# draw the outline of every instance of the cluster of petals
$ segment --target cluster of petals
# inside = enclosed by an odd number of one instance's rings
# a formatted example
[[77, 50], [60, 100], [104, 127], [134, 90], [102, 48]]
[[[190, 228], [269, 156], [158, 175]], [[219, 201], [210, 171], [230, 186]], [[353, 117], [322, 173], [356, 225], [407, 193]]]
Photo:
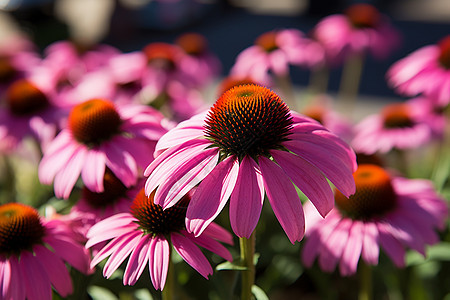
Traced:
[[[392, 26], [389, 20], [386, 16], [380, 14], [379, 19], [374, 26], [360, 27], [354, 26], [346, 14], [333, 14], [322, 19], [314, 28], [311, 36], [323, 46], [328, 63], [332, 65], [340, 64], [351, 56], [358, 55], [363, 55], [369, 53], [375, 57], [381, 59], [386, 58], [392, 51], [398, 47], [400, 38], [398, 31]], [[361, 5], [366, 6], [366, 4]]]
[[300, 241], [304, 234], [304, 218], [302, 205], [294, 185], [298, 187], [314, 204], [324, 217], [334, 206], [333, 193], [326, 177], [340, 190], [346, 195], [353, 194], [355, 187], [352, 174], [356, 167], [355, 153], [348, 145], [317, 122], [290, 110], [293, 123], [288, 139], [280, 144], [289, 151], [269, 149], [270, 158], [259, 154], [256, 159], [249, 155], [239, 158], [234, 155], [220, 158], [222, 150], [205, 137], [205, 125], [206, 113], [199, 114], [173, 128], [159, 140], [155, 150], [156, 158], [146, 169], [144, 175], [148, 177], [145, 188], [148, 195], [156, 189], [155, 203], [165, 208], [175, 205], [186, 193], [199, 184], [188, 206], [186, 218], [186, 229], [198, 236], [208, 226], [221, 211], [230, 199], [230, 220], [233, 231], [240, 237], [250, 237], [258, 222], [263, 204], [265, 193], [276, 216], [291, 242]]
[[70, 128], [64, 128], [51, 143], [40, 162], [38, 173], [41, 184], [51, 184], [54, 180], [54, 187], [55, 195], [60, 198], [68, 198], [80, 175], [84, 184], [93, 192], [103, 192], [103, 177], [107, 166], [122, 183], [127, 187], [135, 185], [141, 171], [153, 158], [148, 154], [153, 152], [156, 142], [167, 130], [163, 115], [152, 108], [141, 105], [133, 104], [120, 105], [115, 103], [115, 107], [121, 119], [120, 132], [108, 139], [92, 147], [76, 140]]
[[405, 253], [407, 249], [413, 249], [425, 256], [426, 246], [439, 242], [439, 237], [436, 231], [444, 228], [448, 213], [447, 203], [434, 190], [432, 182], [422, 179], [409, 179], [401, 177], [392, 177], [392, 183], [397, 199], [397, 204], [394, 209], [382, 215], [367, 219], [353, 219], [342, 214], [338, 208], [334, 208], [325, 218], [321, 218], [314, 207], [309, 203], [305, 203], [306, 225], [305, 243], [302, 252], [302, 260], [307, 267], [311, 267], [316, 259], [320, 268], [324, 271], [331, 272], [339, 265], [340, 275], [347, 276], [355, 274], [360, 256], [368, 265], [377, 265], [381, 248], [397, 267], [405, 267]]
[[88, 233], [87, 249], [99, 243], [110, 241], [94, 257], [91, 263], [92, 268], [106, 258], [109, 257], [103, 268], [103, 275], [108, 279], [120, 265], [129, 257], [123, 276], [123, 285], [134, 285], [141, 275], [147, 264], [153, 286], [158, 290], [163, 290], [166, 280], [171, 254], [170, 244], [182, 258], [205, 278], [212, 274], [213, 270], [207, 259], [198, 247], [200, 246], [213, 252], [227, 260], [232, 261], [231, 253], [219, 242], [232, 243], [232, 236], [223, 228], [213, 223], [207, 228], [201, 236], [196, 237], [192, 234], [182, 230], [170, 233], [170, 237], [160, 234], [153, 235], [144, 233], [137, 223], [137, 219], [131, 213], [121, 213], [106, 219], [94, 225]]
[[258, 82], [267, 82], [267, 78], [269, 71], [277, 76], [285, 76], [289, 74], [289, 69], [290, 65], [312, 68], [322, 64], [324, 57], [324, 53], [320, 44], [306, 37], [302, 31], [295, 29], [282, 29], [271, 32], [267, 32], [262, 35], [273, 35], [274, 49], [266, 49], [257, 43], [245, 49], [238, 55], [230, 73], [235, 76], [248, 76], [253, 78]]
[[77, 242], [73, 232], [66, 223], [58, 219], [49, 220], [41, 217], [41, 223], [45, 230], [41, 243], [34, 244], [30, 250], [24, 250], [17, 254], [12, 254], [8, 256], [0, 253], [0, 293], [1, 299], [16, 300], [35, 299], [52, 300], [52, 286], [60, 296], [65, 297], [73, 293], [72, 279], [66, 266], [66, 263], [81, 272], [87, 274], [91, 273], [90, 265], [90, 254], [82, 245]]
[[[440, 63], [441, 49], [440, 44], [434, 44], [425, 46], [416, 50], [405, 57], [399, 60], [391, 66], [386, 75], [388, 84], [399, 93], [406, 96], [415, 96], [421, 94], [428, 98], [440, 107], [444, 107], [450, 103], [450, 69]], [[440, 42], [449, 44], [450, 40], [450, 35]], [[447, 49], [442, 49], [448, 52], [449, 50], [447, 45]]]
[[385, 126], [386, 117], [381, 113], [370, 115], [366, 117], [357, 124], [354, 129], [354, 137], [350, 143], [356, 152], [368, 154], [372, 154], [376, 152], [385, 153], [393, 149], [405, 150], [408, 149], [414, 149], [425, 145], [433, 139], [442, 138], [445, 127], [445, 118], [441, 115], [437, 114], [433, 108], [434, 107], [428, 99], [422, 97], [418, 97], [402, 103], [397, 109], [404, 110], [410, 122], [408, 126], [390, 127]]

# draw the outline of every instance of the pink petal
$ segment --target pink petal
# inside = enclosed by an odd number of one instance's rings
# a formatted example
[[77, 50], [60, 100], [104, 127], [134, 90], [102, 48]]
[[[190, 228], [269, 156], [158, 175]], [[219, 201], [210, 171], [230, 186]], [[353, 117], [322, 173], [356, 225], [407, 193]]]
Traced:
[[[85, 248], [89, 248], [97, 244], [114, 238], [119, 236], [136, 230], [138, 226], [136, 223], [132, 223], [126, 226], [122, 226], [115, 228], [113, 228], [101, 227], [105, 229], [105, 231], [96, 235], [92, 235], [92, 237], [86, 242], [85, 247]], [[99, 224], [98, 222], [96, 225]]]
[[52, 290], [50, 280], [42, 265], [37, 258], [27, 251], [23, 251], [20, 258], [19, 267], [21, 272], [24, 276], [22, 278], [23, 287], [26, 291], [27, 299], [43, 299], [52, 300]]
[[140, 240], [133, 251], [129, 259], [124, 273], [123, 280], [123, 285], [133, 285], [135, 284], [145, 268], [149, 259], [150, 254], [150, 239], [151, 239], [150, 235], [144, 235]]
[[90, 271], [89, 262], [90, 264], [89, 257], [90, 257], [88, 251], [82, 246], [71, 240], [66, 239], [47, 236], [43, 239], [47, 243], [55, 250], [55, 253], [65, 261], [78, 270], [86, 274]]
[[142, 232], [138, 231], [134, 231], [117, 237], [112, 240], [97, 253], [93, 258], [91, 262], [91, 268], [92, 268], [110, 255], [116, 251], [117, 251], [123, 247], [129, 242], [134, 239], [137, 235], [142, 234]]
[[379, 251], [379, 245], [378, 230], [376, 224], [367, 221], [364, 225], [363, 239], [362, 258], [369, 264], [374, 265], [378, 265]]
[[185, 232], [187, 231], [182, 231], [182, 234], [189, 238], [190, 239], [195, 243], [200, 246], [216, 254], [229, 261], [233, 260], [232, 259], [232, 255], [231, 254], [222, 244], [215, 240], [207, 236], [203, 233], [200, 236], [196, 237], [191, 233]]
[[170, 245], [166, 239], [158, 235], [150, 240], [151, 244], [150, 247], [149, 264], [150, 276], [154, 287], [158, 290], [163, 290], [166, 281], [169, 263], [170, 263]]
[[402, 245], [385, 227], [378, 223], [378, 228], [380, 245], [386, 253], [392, 260], [397, 267], [404, 267], [405, 263], [404, 258], [405, 254], [405, 250]]
[[105, 233], [106, 231], [119, 229], [121, 227], [125, 227], [130, 224], [136, 219], [129, 213], [119, 213], [101, 221], [93, 225], [90, 229], [87, 234], [87, 238], [92, 238]]
[[115, 144], [111, 143], [110, 144], [106, 144], [101, 147], [104, 152], [106, 156], [106, 164], [111, 170], [114, 174], [125, 186], [129, 187], [135, 184], [137, 179], [138, 173], [136, 162], [130, 153], [124, 151], [119, 145]]
[[242, 237], [249, 238], [258, 223], [264, 199], [264, 193], [263, 180], [258, 167], [252, 158], [245, 156], [239, 166], [239, 170], [236, 185], [231, 195], [230, 202], [230, 213], [229, 211], [231, 225], [234, 232], [237, 236]]
[[38, 245], [33, 248], [36, 256], [36, 259], [40, 261], [42, 265], [49, 277], [51, 283], [58, 293], [63, 297], [67, 296], [73, 292], [72, 280], [66, 267], [62, 260], [56, 255], [48, 249], [42, 245]]
[[348, 239], [343, 252], [340, 264], [340, 273], [344, 276], [348, 276], [356, 273], [359, 258], [361, 254], [363, 242], [364, 227], [364, 223], [358, 221], [354, 221], [350, 230]]
[[12, 273], [11, 266], [8, 260], [2, 257], [1, 259], [0, 257], [0, 283], [1, 299], [9, 299], [10, 297], [11, 289], [11, 285]]
[[222, 242], [232, 245], [234, 244], [233, 237], [233, 235], [225, 229], [219, 225], [215, 223], [209, 223], [211, 224], [207, 227], [206, 227], [202, 234]]
[[350, 227], [353, 222], [349, 219], [342, 219], [340, 223], [336, 227], [327, 239], [326, 241], [327, 247], [326, 251], [322, 251], [322, 252], [319, 258], [319, 264], [322, 270], [330, 272], [334, 270], [337, 264], [343, 253], [343, 251], [348, 239]]
[[238, 164], [234, 157], [229, 157], [218, 164], [214, 169], [203, 181], [198, 187], [194, 193], [188, 207], [186, 217], [186, 228], [196, 236], [200, 235], [203, 231], [215, 218], [222, 210], [231, 194], [235, 185], [237, 178], [239, 165]]
[[11, 299], [24, 300], [26, 297], [26, 290], [23, 285], [22, 282], [23, 279], [28, 273], [29, 272], [22, 274], [21, 269], [19, 265], [18, 258], [17, 260], [16, 256], [11, 256], [9, 260], [11, 268], [10, 290]]
[[170, 235], [173, 246], [179, 255], [192, 267], [199, 272], [202, 276], [206, 278], [213, 273], [212, 267], [211, 266], [206, 258], [199, 248], [195, 244], [195, 243], [188, 238], [179, 234], [174, 233]]
[[85, 163], [81, 172], [81, 175], [83, 182], [90, 191], [97, 193], [103, 192], [104, 188], [103, 184], [104, 178], [106, 159], [105, 155], [101, 152], [96, 149], [91, 149], [87, 154], [85, 159]]
[[261, 156], [259, 160], [260, 169], [264, 180], [264, 186], [270, 203], [277, 218], [287, 235], [291, 243], [295, 244], [295, 241], [299, 241], [303, 238], [305, 227], [304, 215], [302, 205], [297, 193], [292, 183], [281, 168], [269, 159]]
[[113, 252], [108, 260], [105, 265], [103, 271], [103, 277], [109, 278], [114, 272], [135, 248], [142, 237], [142, 233], [138, 231], [135, 231], [134, 235], [130, 234], [130, 238], [127, 243], [125, 243], [122, 247], [118, 248]]
[[292, 181], [307, 197], [314, 205], [322, 216], [325, 217], [334, 206], [334, 194], [328, 182], [322, 173], [315, 167], [300, 157], [285, 151], [273, 150], [270, 153], [283, 170], [289, 177]]
[[84, 164], [86, 155], [88, 150], [83, 147], [79, 147], [70, 159], [66, 164], [56, 175], [54, 181], [54, 188], [56, 197], [65, 199], [69, 198], [71, 192], [75, 184], [78, 179]]

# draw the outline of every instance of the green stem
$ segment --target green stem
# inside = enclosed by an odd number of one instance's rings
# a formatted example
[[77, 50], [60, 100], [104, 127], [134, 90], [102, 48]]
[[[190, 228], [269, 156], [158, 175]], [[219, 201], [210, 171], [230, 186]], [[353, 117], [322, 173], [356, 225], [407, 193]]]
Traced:
[[4, 179], [5, 191], [4, 196], [5, 194], [5, 199], [2, 199], [2, 202], [7, 203], [16, 201], [16, 179], [14, 167], [9, 157], [5, 154], [4, 156], [3, 154], [4, 174]]
[[282, 95], [282, 100], [288, 105], [291, 110], [297, 110], [297, 106], [296, 104], [294, 92], [291, 80], [288, 73], [287, 75], [277, 76], [275, 78], [276, 84], [278, 88], [279, 88]]
[[362, 54], [355, 54], [354, 56], [350, 57], [344, 65], [342, 73], [338, 95], [338, 98], [341, 103], [343, 112], [351, 113], [355, 107], [356, 99], [358, 94], [361, 77], [363, 66], [364, 58]]
[[255, 233], [252, 234], [249, 239], [245, 238], [240, 238], [240, 256], [242, 265], [247, 268], [242, 273], [242, 279], [241, 296], [241, 300], [248, 300], [252, 299], [252, 287], [254, 283], [255, 277], [254, 252], [255, 254]]
[[370, 300], [373, 298], [372, 295], [372, 270], [370, 266], [363, 261], [361, 260], [360, 264], [359, 273], [360, 285], [358, 297], [359, 300]]
[[162, 300], [171, 300], [175, 299], [175, 274], [174, 265], [172, 259], [172, 245], [170, 245], [170, 256], [168, 270], [166, 281], [164, 288], [162, 291]]

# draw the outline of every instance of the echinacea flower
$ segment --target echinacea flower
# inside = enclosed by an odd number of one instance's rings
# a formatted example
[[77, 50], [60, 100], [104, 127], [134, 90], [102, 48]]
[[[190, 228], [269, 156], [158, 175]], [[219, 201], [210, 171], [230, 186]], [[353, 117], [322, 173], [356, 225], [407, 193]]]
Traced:
[[371, 115], [366, 117], [355, 126], [355, 135], [351, 143], [355, 151], [367, 154], [372, 154], [376, 152], [385, 153], [393, 149], [405, 150], [406, 149], [413, 149], [424, 145], [433, 139], [442, 136], [445, 122], [442, 117], [434, 113], [429, 107], [426, 101], [418, 101], [421, 99], [412, 99], [405, 102], [386, 105], [380, 113]]
[[151, 194], [156, 188], [155, 203], [166, 209], [176, 204], [184, 194], [199, 184], [188, 207], [186, 225], [188, 231], [198, 235], [213, 221], [230, 198], [230, 219], [233, 230], [239, 237], [249, 237], [257, 225], [266, 193], [273, 210], [284, 230], [292, 243], [301, 239], [304, 232], [304, 217], [301, 203], [294, 184], [314, 203], [324, 217], [334, 205], [333, 194], [326, 177], [346, 195], [354, 193], [354, 183], [352, 174], [356, 164], [354, 152], [343, 141], [313, 120], [290, 111], [286, 104], [273, 92], [267, 88], [255, 85], [241, 85], [233, 88], [224, 93], [209, 111], [195, 116], [172, 129], [159, 140], [156, 149], [156, 157], [143, 174], [148, 177], [146, 184], [146, 194]]
[[365, 54], [370, 52], [376, 58], [382, 59], [389, 55], [399, 44], [399, 33], [391, 24], [387, 17], [379, 12], [375, 7], [369, 4], [362, 3], [352, 5], [346, 10], [344, 14], [336, 14], [328, 16], [322, 19], [315, 27], [312, 34], [313, 38], [322, 44], [325, 50], [328, 62], [334, 65], [341, 63], [346, 60], [349, 56]]
[[434, 230], [443, 229], [448, 213], [448, 209], [444, 200], [434, 191], [431, 181], [419, 179], [409, 179], [391, 176], [388, 172], [379, 166], [366, 164], [359, 166], [354, 175], [356, 183], [356, 193], [348, 198], [337, 191], [335, 196], [336, 206], [323, 220], [311, 205], [305, 204], [306, 217], [306, 239], [302, 253], [302, 259], [307, 267], [311, 267], [316, 258], [321, 269], [331, 273], [339, 263], [340, 273], [344, 276], [353, 275], [356, 271], [360, 256], [368, 265], [377, 265], [381, 248], [398, 268], [404, 266], [405, 250], [409, 248], [418, 251], [425, 256], [425, 246], [439, 242], [439, 237]]
[[38, 81], [33, 78], [23, 78], [12, 82], [6, 91], [3, 99], [6, 103], [0, 109], [0, 140], [10, 140], [8, 147], [2, 143], [0, 150], [5, 151], [9, 151], [13, 149], [22, 141], [27, 137], [33, 137], [44, 150], [60, 129], [62, 120], [66, 117], [68, 111], [62, 104], [57, 102], [55, 98], [54, 91], [47, 85]]
[[136, 183], [140, 169], [145, 167], [152, 159], [151, 154], [159, 137], [167, 131], [163, 117], [160, 113], [148, 107], [140, 105], [121, 105], [115, 104], [105, 99], [92, 99], [76, 105], [70, 113], [67, 127], [61, 131], [49, 146], [40, 163], [38, 173], [41, 183], [50, 185], [54, 179], [55, 196], [63, 198], [68, 198], [80, 174], [83, 182], [92, 192], [104, 192], [103, 182], [106, 166], [127, 188]]
[[207, 228], [202, 236], [195, 237], [185, 230], [185, 223], [186, 207], [190, 198], [187, 194], [180, 202], [168, 209], [164, 210], [153, 202], [154, 193], [147, 197], [143, 187], [132, 203], [130, 212], [118, 214], [102, 221], [93, 226], [88, 233], [88, 240], [86, 244], [87, 249], [101, 242], [110, 241], [95, 256], [90, 264], [93, 267], [109, 256], [108, 261], [104, 264], [103, 275], [108, 279], [120, 265], [129, 257], [123, 276], [123, 285], [135, 285], [148, 263], [151, 280], [155, 289], [163, 290], [166, 281], [172, 246], [182, 258], [205, 278], [213, 272], [212, 268], [207, 259], [197, 245], [209, 250], [228, 260], [232, 260], [231, 253], [218, 241], [232, 243], [232, 237], [226, 230], [215, 224]]
[[275, 75], [281, 77], [286, 76], [289, 72], [290, 65], [299, 66], [304, 66], [310, 68], [314, 67], [322, 63], [324, 57], [324, 53], [321, 46], [316, 42], [306, 37], [303, 32], [296, 29], [285, 29], [281, 30], [271, 31], [262, 34], [256, 39], [255, 44], [242, 51], [237, 57], [235, 63], [230, 72], [232, 75], [243, 76], [249, 76], [260, 82], [265, 82], [269, 71]]
[[387, 80], [390, 86], [402, 95], [413, 96], [420, 94], [427, 96], [431, 100], [436, 102], [439, 106], [444, 107], [450, 103], [450, 35], [444, 38], [437, 44], [425, 46], [415, 51], [393, 64], [387, 73]]
[[33, 299], [52, 300], [52, 286], [60, 296], [65, 297], [73, 292], [73, 288], [71, 278], [65, 264], [67, 263], [83, 273], [89, 273], [89, 254], [82, 245], [74, 242], [73, 233], [65, 223], [57, 219], [49, 220], [40, 217], [35, 209], [27, 205], [16, 203], [0, 205], [0, 287], [0, 298], [18, 300]]

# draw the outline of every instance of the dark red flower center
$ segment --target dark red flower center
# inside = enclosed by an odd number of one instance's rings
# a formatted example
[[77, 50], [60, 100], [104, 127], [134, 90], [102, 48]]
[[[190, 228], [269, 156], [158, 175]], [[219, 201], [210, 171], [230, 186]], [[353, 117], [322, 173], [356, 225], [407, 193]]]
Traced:
[[37, 244], [42, 242], [42, 238], [45, 234], [45, 230], [40, 221], [39, 215], [35, 209], [27, 205], [16, 203], [8, 203], [0, 206], [0, 253], [4, 255], [18, 254], [24, 250], [31, 250], [33, 245]]
[[0, 56], [0, 83], [6, 83], [12, 80], [16, 74], [17, 72], [16, 70], [11, 63], [9, 58], [8, 57]]
[[440, 52], [439, 61], [442, 66], [446, 69], [450, 69], [450, 35], [442, 39], [439, 43]]
[[380, 14], [378, 10], [373, 6], [369, 4], [359, 3], [361, 4], [355, 4], [349, 7], [345, 12], [346, 15], [353, 26], [357, 28], [372, 28], [376, 27], [380, 19]]
[[168, 71], [175, 70], [176, 51], [177, 53], [176, 47], [172, 45], [167, 43], [158, 42], [156, 43], [152, 43], [146, 46], [143, 51], [147, 58], [148, 64], [153, 67], [160, 70]]
[[91, 146], [99, 145], [104, 141], [109, 139], [113, 136], [120, 133], [121, 118], [113, 104], [109, 101], [102, 99], [92, 99], [77, 105], [73, 108], [69, 116], [68, 125], [74, 137], [79, 142]]
[[8, 106], [12, 114], [19, 116], [24, 116], [36, 113], [48, 107], [49, 103], [47, 98], [45, 94], [38, 88], [34, 84], [29, 81], [24, 79], [20, 79], [12, 83], [9, 87], [6, 93], [6, 98]]
[[93, 192], [86, 187], [84, 187], [82, 193], [84, 198], [92, 207], [97, 208], [103, 208], [115, 204], [117, 201], [126, 196], [127, 188], [112, 172], [110, 169], [106, 169], [105, 172], [103, 181], [104, 187], [104, 191], [99, 193]]
[[256, 39], [255, 44], [259, 46], [265, 50], [267, 52], [271, 52], [279, 48], [279, 47], [276, 40], [277, 33], [275, 31], [271, 31], [262, 34]]
[[182, 48], [186, 53], [190, 55], [197, 56], [201, 55], [207, 52], [208, 46], [207, 39], [206, 41], [205, 37], [199, 34], [195, 33], [186, 33], [181, 36], [176, 40], [176, 44]]
[[177, 232], [185, 228], [185, 220], [187, 208], [190, 198], [188, 195], [184, 196], [178, 203], [171, 207], [163, 210], [161, 206], [154, 204], [154, 197], [156, 190], [148, 197], [145, 194], [145, 189], [143, 188], [136, 196], [131, 207], [131, 211], [133, 215], [138, 221], [139, 226], [146, 234], [157, 235], [161, 234], [163, 235], [167, 235], [173, 232]]
[[384, 128], [397, 128], [410, 127], [414, 125], [409, 109], [407, 105], [403, 103], [392, 104], [388, 105], [383, 109], [382, 114], [384, 122]]
[[269, 149], [282, 149], [282, 142], [287, 140], [293, 123], [288, 106], [281, 100], [279, 96], [272, 91], [264, 87], [256, 85], [242, 85], [234, 87], [226, 92], [221, 96], [210, 110], [206, 120], [205, 131], [205, 136], [212, 141], [214, 145], [220, 148], [225, 156], [234, 155], [241, 159], [248, 154], [255, 159], [260, 155], [269, 155]]
[[364, 164], [359, 166], [357, 170], [353, 175], [356, 186], [356, 192], [348, 198], [337, 190], [336, 189], [335, 199], [336, 205], [343, 214], [354, 219], [360, 219], [365, 220], [385, 214], [394, 208], [396, 204], [396, 195], [391, 183], [390, 175], [382, 168], [376, 165]]

